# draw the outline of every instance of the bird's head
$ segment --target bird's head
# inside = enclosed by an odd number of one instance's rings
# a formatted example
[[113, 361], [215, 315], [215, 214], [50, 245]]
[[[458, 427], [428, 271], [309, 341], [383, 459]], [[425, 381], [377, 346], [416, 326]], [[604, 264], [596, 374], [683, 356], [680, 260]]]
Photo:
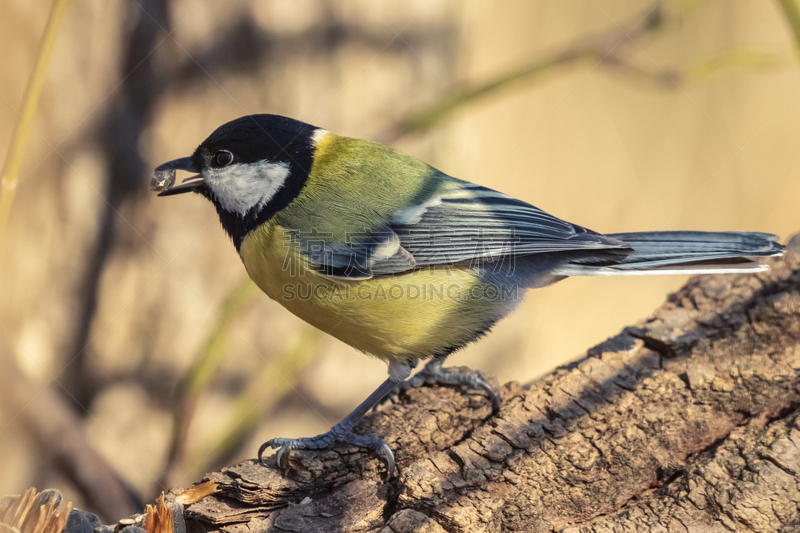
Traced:
[[159, 196], [168, 196], [191, 192], [199, 193], [211, 201], [216, 207], [224, 228], [231, 236], [238, 247], [242, 238], [251, 230], [285, 207], [299, 194], [306, 182], [311, 168], [316, 142], [326, 131], [296, 120], [276, 115], [260, 114], [242, 117], [222, 125], [203, 141], [192, 155], [165, 163], [156, 168], [156, 173], [180, 170], [197, 173], [183, 181], [181, 185], [161, 191]]

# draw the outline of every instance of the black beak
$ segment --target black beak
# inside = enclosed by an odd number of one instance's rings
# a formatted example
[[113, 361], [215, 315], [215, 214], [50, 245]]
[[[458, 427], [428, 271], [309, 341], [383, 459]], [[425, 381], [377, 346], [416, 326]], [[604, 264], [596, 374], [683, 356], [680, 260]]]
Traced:
[[189, 172], [199, 172], [200, 170], [195, 167], [190, 157], [185, 157], [162, 164], [155, 169], [154, 176], [154, 181], [160, 181], [164, 190], [157, 195], [160, 196], [168, 196], [190, 192], [194, 192], [199, 191], [207, 187], [201, 175], [197, 174], [183, 180], [182, 184], [176, 187], [171, 187], [170, 181], [174, 182], [174, 175], [176, 170], [181, 170]]

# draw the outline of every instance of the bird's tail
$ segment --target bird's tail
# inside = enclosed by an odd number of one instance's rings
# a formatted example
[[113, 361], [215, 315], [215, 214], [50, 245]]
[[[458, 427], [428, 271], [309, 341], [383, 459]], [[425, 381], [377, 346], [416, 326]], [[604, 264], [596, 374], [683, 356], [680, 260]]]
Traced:
[[783, 254], [784, 246], [778, 243], [778, 237], [772, 234], [752, 232], [716, 232], [668, 231], [612, 234], [607, 236], [630, 244], [633, 251], [626, 256], [610, 259], [598, 259], [576, 260], [560, 267], [554, 274], [567, 276], [616, 275], [634, 275], [739, 273], [764, 271], [769, 267], [748, 258], [753, 257], [777, 256]]

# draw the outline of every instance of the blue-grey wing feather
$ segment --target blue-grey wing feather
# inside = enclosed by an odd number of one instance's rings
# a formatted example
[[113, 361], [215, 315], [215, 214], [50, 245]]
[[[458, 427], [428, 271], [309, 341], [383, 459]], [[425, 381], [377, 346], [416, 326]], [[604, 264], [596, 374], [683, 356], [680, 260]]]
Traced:
[[629, 248], [627, 244], [615, 239], [604, 236], [557, 218], [536, 207], [487, 188], [467, 183], [460, 192], [468, 194], [442, 195], [439, 202], [427, 208], [417, 221], [410, 224], [396, 223], [389, 226], [399, 236], [401, 244], [414, 258], [418, 266], [444, 264], [510, 255], [516, 256], [550, 252], [620, 248]]
[[555, 252], [588, 250], [628, 249], [629, 245], [619, 240], [601, 235], [557, 218], [536, 207], [493, 190], [449, 177], [447, 190], [433, 196], [422, 204], [397, 213], [396, 217], [380, 227], [366, 230], [346, 243], [330, 243], [322, 250], [306, 252], [319, 271], [330, 276], [352, 279], [395, 274], [426, 266], [451, 264], [484, 259]]

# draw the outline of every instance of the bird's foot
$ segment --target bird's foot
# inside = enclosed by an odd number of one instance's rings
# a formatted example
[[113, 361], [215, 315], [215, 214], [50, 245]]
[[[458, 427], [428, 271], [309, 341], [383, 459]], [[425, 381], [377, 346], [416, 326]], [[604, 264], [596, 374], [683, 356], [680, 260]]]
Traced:
[[423, 386], [445, 385], [483, 390], [487, 395], [492, 405], [493, 412], [498, 412], [500, 405], [500, 392], [490, 385], [485, 375], [479, 371], [470, 369], [468, 373], [460, 373], [443, 367], [443, 360], [433, 359], [426, 364], [423, 369], [408, 380], [400, 384], [388, 395], [378, 405], [393, 399], [402, 392]]
[[267, 448], [278, 448], [277, 457], [277, 463], [280, 468], [282, 458], [287, 451], [296, 450], [320, 450], [332, 448], [337, 444], [346, 444], [366, 448], [375, 454], [384, 458], [387, 464], [387, 480], [392, 477], [395, 464], [394, 454], [381, 438], [367, 435], [358, 435], [338, 424], [332, 428], [329, 432], [312, 437], [299, 438], [295, 439], [287, 438], [275, 438], [264, 443], [259, 449], [258, 456], [259, 462], [264, 463], [263, 454]]

